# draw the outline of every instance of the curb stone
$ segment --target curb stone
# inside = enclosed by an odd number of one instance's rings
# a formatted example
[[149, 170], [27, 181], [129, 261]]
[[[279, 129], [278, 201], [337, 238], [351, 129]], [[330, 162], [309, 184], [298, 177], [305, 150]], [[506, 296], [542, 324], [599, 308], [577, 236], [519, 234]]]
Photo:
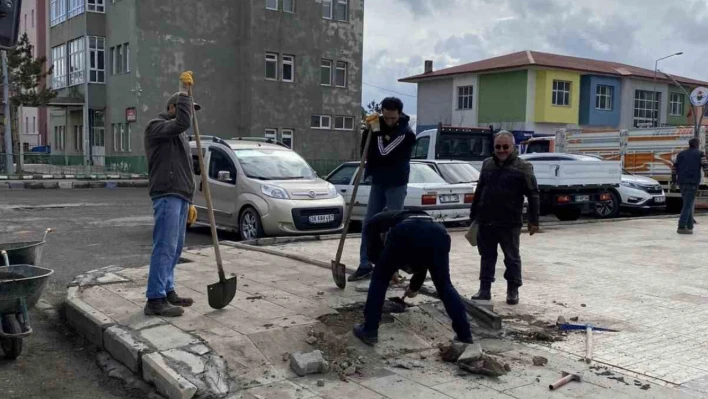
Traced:
[[101, 312], [87, 304], [77, 297], [67, 299], [66, 306], [66, 319], [69, 324], [77, 330], [77, 332], [91, 342], [100, 347], [103, 347], [103, 338], [104, 330], [115, 324], [113, 320]]
[[128, 330], [118, 325], [113, 325], [105, 330], [103, 337], [103, 346], [106, 351], [132, 371], [136, 373], [140, 371], [141, 357], [153, 351], [148, 345], [137, 338]]
[[166, 364], [163, 356], [158, 353], [150, 353], [142, 357], [143, 373], [143, 379], [154, 384], [157, 388], [158, 392], [164, 394], [171, 399], [190, 399], [197, 393], [197, 387], [181, 376], [173, 369]]

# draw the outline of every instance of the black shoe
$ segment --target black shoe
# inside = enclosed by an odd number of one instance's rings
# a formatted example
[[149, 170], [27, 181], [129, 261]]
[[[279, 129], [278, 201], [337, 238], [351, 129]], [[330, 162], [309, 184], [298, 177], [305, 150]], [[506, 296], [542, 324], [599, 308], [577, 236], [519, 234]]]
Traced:
[[519, 294], [518, 289], [519, 287], [515, 285], [508, 285], [506, 303], [510, 305], [515, 305], [519, 303]]
[[171, 305], [183, 307], [187, 307], [191, 306], [194, 302], [193, 299], [180, 297], [177, 295], [175, 291], [168, 291], [166, 299]]
[[169, 303], [164, 297], [159, 299], [149, 299], [146, 304], [144, 310], [144, 315], [151, 315], [169, 317], [174, 317], [181, 316], [184, 312], [183, 308], [178, 306], [174, 306]]
[[482, 281], [481, 283], [480, 281], [480, 288], [478, 292], [471, 297], [472, 300], [491, 300], [491, 282], [486, 281]]
[[364, 328], [364, 324], [356, 324], [353, 329], [353, 334], [363, 342], [368, 345], [373, 345], [378, 343], [378, 335], [376, 334], [367, 333]]
[[474, 343], [473, 338], [471, 335], [469, 337], [461, 339], [456, 335], [453, 339], [455, 341], [468, 344], [472, 344]]
[[353, 274], [348, 277], [348, 281], [352, 282], [355, 281], [363, 280], [371, 277], [373, 269], [369, 268], [363, 269], [362, 268], [358, 268]]
[[693, 231], [691, 229], [685, 228], [679, 228], [677, 231], [678, 234], [693, 234]]

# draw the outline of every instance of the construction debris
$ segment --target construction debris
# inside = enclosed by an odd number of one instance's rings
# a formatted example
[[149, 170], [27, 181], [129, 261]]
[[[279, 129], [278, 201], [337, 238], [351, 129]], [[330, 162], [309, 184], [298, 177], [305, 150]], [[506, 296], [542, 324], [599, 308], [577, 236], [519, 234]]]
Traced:
[[467, 346], [462, 354], [458, 357], [457, 362], [460, 363], [468, 363], [480, 359], [483, 355], [483, 351], [479, 343], [475, 343]]
[[444, 344], [439, 344], [438, 348], [439, 348], [442, 360], [446, 362], [456, 362], [459, 358], [465, 351], [468, 344], [463, 343], [459, 342], [455, 342], [451, 341], [451, 342]]
[[536, 366], [544, 366], [548, 363], [548, 359], [544, 357], [540, 356], [534, 356], [533, 359], [533, 364]]
[[317, 382], [317, 386], [319, 387], [323, 387], [325, 386], [325, 382], [324, 379], [318, 379]]
[[317, 350], [309, 353], [295, 353], [290, 355], [290, 366], [297, 375], [302, 377], [309, 374], [326, 373], [329, 368], [328, 362], [324, 360], [321, 351]]
[[564, 316], [560, 315], [562, 316], [558, 316], [557, 323], [558, 325], [562, 324], [566, 324], [567, 322]]
[[314, 336], [309, 336], [306, 340], [307, 343], [311, 345], [313, 345], [317, 343], [318, 341], [318, 339]]
[[462, 363], [458, 362], [458, 366], [462, 369], [475, 374], [497, 377], [506, 374], [507, 372], [506, 368], [497, 360], [493, 357], [485, 354], [481, 358]]

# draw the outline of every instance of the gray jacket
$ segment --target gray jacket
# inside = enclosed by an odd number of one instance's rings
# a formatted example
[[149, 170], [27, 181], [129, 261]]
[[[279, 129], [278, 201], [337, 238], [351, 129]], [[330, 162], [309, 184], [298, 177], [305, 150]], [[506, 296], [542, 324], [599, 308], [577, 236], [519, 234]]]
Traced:
[[195, 189], [192, 161], [186, 132], [191, 123], [191, 101], [189, 96], [180, 94], [176, 108], [176, 115], [173, 119], [166, 112], [149, 122], [145, 129], [144, 144], [148, 164], [149, 186], [149, 194], [152, 199], [168, 195], [174, 195], [182, 198], [192, 203]]

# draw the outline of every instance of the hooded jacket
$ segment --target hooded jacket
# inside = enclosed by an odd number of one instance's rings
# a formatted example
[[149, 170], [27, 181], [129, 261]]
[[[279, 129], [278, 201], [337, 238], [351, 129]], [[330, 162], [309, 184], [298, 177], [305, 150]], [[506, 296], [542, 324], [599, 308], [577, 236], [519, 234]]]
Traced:
[[[364, 178], [372, 176], [372, 184], [388, 187], [407, 185], [410, 172], [410, 162], [411, 152], [416, 140], [415, 134], [409, 126], [409, 116], [401, 112], [397, 125], [391, 128], [387, 126], [382, 115], [379, 119], [381, 130], [373, 134], [368, 152]], [[368, 135], [372, 133], [365, 129], [362, 137], [361, 148], [362, 154]]]

